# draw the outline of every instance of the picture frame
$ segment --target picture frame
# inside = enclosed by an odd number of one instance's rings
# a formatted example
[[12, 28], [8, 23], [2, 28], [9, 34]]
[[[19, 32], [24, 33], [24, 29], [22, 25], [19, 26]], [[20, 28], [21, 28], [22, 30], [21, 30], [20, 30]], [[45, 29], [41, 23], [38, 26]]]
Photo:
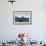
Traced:
[[13, 11], [13, 24], [16, 25], [27, 25], [32, 24], [32, 11]]

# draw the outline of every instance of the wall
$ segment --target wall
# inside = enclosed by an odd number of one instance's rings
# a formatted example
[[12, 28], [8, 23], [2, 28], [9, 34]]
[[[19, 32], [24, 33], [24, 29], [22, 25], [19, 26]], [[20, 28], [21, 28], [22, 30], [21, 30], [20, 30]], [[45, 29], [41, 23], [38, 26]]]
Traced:
[[[44, 28], [45, 27], [45, 20], [46, 18], [45, 17], [46, 17], [43, 12], [45, 12], [45, 11], [43, 11], [44, 9], [43, 6], [45, 6], [43, 5], [43, 1], [42, 0], [17, 0], [16, 3], [14, 3], [14, 5], [11, 4], [10, 2], [8, 3], [7, 0], [0, 0], [0, 40], [10, 40], [13, 39], [14, 40], [17, 37], [18, 32], [26, 32], [26, 33], [29, 33], [31, 35], [31, 37], [34, 40], [40, 41], [40, 40], [45, 40], [45, 38], [44, 38], [45, 36], [44, 35], [46, 35], [46, 34], [44, 34], [46, 32], [45, 30], [46, 30], [46, 28]], [[12, 15], [13, 11], [32, 11], [32, 25], [15, 25], [13, 24], [13, 14]], [[43, 10], [42, 9], [43, 9]], [[44, 16], [43, 15], [44, 15]]]

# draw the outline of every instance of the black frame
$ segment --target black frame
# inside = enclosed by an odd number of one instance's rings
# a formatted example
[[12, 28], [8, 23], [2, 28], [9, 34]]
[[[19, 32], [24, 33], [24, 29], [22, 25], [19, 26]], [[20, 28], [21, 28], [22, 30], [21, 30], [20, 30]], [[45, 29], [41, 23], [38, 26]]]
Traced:
[[[13, 11], [13, 24], [16, 25], [30, 25], [31, 24], [32, 26], [32, 11]], [[15, 22], [15, 17], [14, 17], [16, 12], [29, 12], [30, 13], [30, 17], [29, 18], [30, 22], [27, 23], [26, 21], [25, 23], [19, 22], [20, 23]]]

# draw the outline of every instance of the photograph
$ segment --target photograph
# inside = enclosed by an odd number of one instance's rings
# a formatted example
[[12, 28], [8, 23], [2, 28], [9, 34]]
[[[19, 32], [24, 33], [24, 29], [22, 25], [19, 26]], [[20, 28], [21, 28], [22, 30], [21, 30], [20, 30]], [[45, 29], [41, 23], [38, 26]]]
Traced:
[[21, 25], [26, 24], [24, 25], [28, 24], [32, 24], [32, 11], [13, 11], [13, 24], [17, 24], [18, 25], [23, 24]]

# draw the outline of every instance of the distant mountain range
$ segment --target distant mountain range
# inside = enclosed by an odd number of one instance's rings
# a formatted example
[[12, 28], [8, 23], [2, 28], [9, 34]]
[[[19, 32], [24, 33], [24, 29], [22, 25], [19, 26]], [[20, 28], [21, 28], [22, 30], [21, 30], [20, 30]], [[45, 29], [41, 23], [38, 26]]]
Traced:
[[23, 17], [25, 16], [19, 17], [15, 16], [15, 21], [18, 22], [29, 22], [29, 18], [27, 17]]

